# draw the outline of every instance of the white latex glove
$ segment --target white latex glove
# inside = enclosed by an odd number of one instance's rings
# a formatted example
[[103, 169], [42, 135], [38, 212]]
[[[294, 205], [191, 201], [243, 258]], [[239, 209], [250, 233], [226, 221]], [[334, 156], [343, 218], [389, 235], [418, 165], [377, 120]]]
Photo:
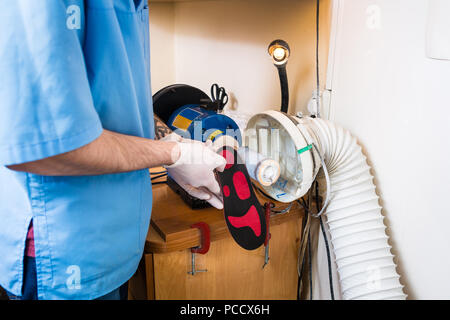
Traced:
[[173, 142], [181, 142], [183, 139], [184, 138], [174, 132], [171, 133], [160, 139], [160, 141]]
[[214, 152], [210, 142], [206, 144], [198, 141], [183, 139], [181, 141], [177, 138], [170, 141], [176, 141], [180, 152], [179, 158], [172, 166], [166, 166], [169, 175], [174, 180], [185, 190], [192, 196], [208, 202], [214, 207], [218, 209], [223, 209], [223, 201], [219, 184], [215, 178], [214, 170], [223, 171], [227, 161], [221, 156]]

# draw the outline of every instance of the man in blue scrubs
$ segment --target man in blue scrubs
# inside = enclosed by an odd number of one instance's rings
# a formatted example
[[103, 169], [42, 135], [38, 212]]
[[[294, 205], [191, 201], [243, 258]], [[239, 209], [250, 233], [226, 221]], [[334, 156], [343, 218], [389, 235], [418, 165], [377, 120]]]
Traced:
[[153, 141], [154, 129], [150, 87], [148, 7], [145, 0], [0, 0], [0, 284], [13, 297], [20, 299], [114, 299], [118, 297], [118, 290], [135, 272], [142, 254], [149, 224], [152, 203], [151, 185], [148, 168], [164, 165], [178, 182], [221, 209], [220, 191], [212, 170], [223, 170], [226, 161], [203, 144], [177, 138], [166, 141]]

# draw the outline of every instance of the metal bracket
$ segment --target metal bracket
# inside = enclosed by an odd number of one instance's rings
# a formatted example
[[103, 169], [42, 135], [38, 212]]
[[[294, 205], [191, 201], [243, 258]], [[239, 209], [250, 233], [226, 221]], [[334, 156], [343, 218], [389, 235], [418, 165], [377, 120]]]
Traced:
[[264, 204], [265, 209], [266, 229], [266, 238], [264, 243], [265, 249], [265, 255], [264, 264], [262, 268], [264, 269], [264, 267], [268, 264], [269, 260], [269, 241], [271, 237], [269, 230], [270, 217], [271, 211], [274, 206], [275, 205], [271, 202], [268, 202]]
[[207, 272], [207, 270], [196, 270], [195, 259], [195, 254], [197, 253], [201, 254], [205, 254], [209, 251], [210, 245], [210, 229], [208, 224], [204, 222], [200, 222], [195, 224], [191, 225], [191, 228], [196, 228], [200, 230], [201, 234], [201, 245], [198, 247], [191, 248], [191, 256], [192, 270], [188, 272], [188, 274], [195, 275], [196, 273], [203, 272]]

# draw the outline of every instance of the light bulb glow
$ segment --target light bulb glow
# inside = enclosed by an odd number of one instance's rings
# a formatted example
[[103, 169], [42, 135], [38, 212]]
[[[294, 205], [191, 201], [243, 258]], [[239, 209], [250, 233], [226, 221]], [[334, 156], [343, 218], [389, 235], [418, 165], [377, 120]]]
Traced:
[[284, 48], [278, 47], [273, 52], [273, 58], [278, 61], [280, 61], [284, 60], [286, 56], [286, 52]]
[[271, 42], [268, 48], [268, 52], [272, 59], [274, 64], [277, 68], [282, 67], [286, 65], [289, 59], [290, 55], [290, 49], [288, 44], [286, 41], [278, 39]]

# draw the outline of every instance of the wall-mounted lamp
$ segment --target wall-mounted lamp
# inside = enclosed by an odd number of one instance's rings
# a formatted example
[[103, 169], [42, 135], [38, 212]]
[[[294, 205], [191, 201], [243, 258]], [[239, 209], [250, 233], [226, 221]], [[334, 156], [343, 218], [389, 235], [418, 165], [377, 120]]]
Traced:
[[269, 55], [271, 56], [274, 64], [277, 67], [279, 75], [281, 88], [281, 101], [282, 99], [281, 107], [281, 111], [287, 113], [289, 105], [289, 92], [286, 65], [288, 61], [290, 54], [290, 48], [287, 42], [283, 40], [278, 39], [271, 42], [268, 48]]

